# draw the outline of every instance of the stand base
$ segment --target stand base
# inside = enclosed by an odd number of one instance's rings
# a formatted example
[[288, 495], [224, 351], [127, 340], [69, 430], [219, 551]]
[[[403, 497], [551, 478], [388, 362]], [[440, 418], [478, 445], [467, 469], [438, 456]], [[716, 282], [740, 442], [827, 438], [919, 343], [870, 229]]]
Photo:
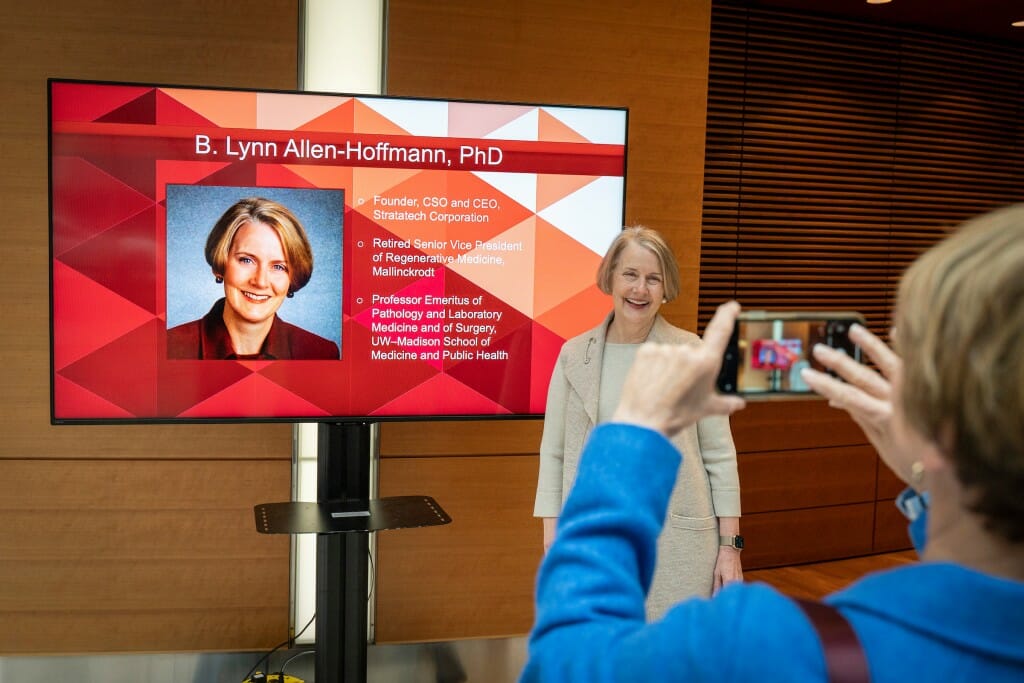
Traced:
[[377, 499], [362, 499], [328, 502], [288, 502], [259, 504], [254, 507], [257, 531], [266, 534], [332, 533], [366, 532], [449, 524], [452, 520], [432, 497], [426, 496], [399, 496]]

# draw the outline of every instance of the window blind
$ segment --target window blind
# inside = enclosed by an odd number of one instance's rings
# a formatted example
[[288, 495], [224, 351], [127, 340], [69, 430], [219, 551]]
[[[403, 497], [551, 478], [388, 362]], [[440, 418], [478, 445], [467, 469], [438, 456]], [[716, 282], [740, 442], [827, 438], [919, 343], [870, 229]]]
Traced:
[[797, 12], [764, 9], [734, 2], [714, 2], [712, 13], [700, 283], [698, 313], [701, 329], [721, 301], [736, 297], [747, 309], [856, 310], [864, 314], [875, 333], [885, 333], [891, 321], [895, 286], [908, 263], [963, 219], [1003, 204], [1024, 200], [1024, 141], [1022, 83], [1024, 50], [1014, 45]]

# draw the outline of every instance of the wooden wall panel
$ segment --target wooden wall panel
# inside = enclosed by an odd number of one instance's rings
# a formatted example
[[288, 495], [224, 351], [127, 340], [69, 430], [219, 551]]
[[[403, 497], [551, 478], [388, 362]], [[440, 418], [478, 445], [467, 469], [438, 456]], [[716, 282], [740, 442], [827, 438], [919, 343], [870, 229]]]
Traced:
[[912, 547], [908, 533], [908, 521], [896, 507], [893, 500], [881, 500], [876, 503], [874, 537], [873, 547], [875, 552], [889, 552], [907, 549]]
[[753, 1], [716, 1], [712, 20], [702, 254], [700, 317], [705, 322], [722, 299], [734, 296], [749, 307], [860, 311], [877, 334], [887, 332], [892, 316], [895, 282], [913, 259], [963, 219], [1024, 196], [1022, 129], [1021, 46], [795, 11], [768, 9]]
[[540, 521], [531, 517], [536, 476], [536, 457], [488, 456], [484, 457], [446, 457], [384, 458], [381, 463], [381, 496], [431, 494], [454, 520], [449, 525], [378, 533], [378, 553], [376, 634], [378, 643], [523, 634], [532, 623], [534, 577], [542, 552], [542, 529]]
[[872, 553], [874, 502], [744, 515], [741, 527], [747, 544], [743, 552], [743, 568], [752, 569], [822, 561]]
[[888, 467], [881, 465], [879, 468], [879, 472], [877, 488], [877, 499], [894, 499], [907, 485], [895, 475]]
[[857, 445], [866, 444], [866, 438], [861, 430], [846, 413], [832, 408], [823, 400], [810, 399], [782, 401], [749, 401], [746, 408], [730, 418], [732, 431], [738, 452], [743, 453]]
[[240, 649], [276, 644], [288, 632], [289, 538], [256, 534], [252, 505], [289, 498], [289, 462], [255, 461], [40, 460], [3, 461], [0, 488], [0, 622], [5, 624], [0, 642], [3, 653], [43, 653]]
[[1, 132], [5, 159], [0, 184], [8, 211], [9, 240], [12, 288], [4, 307], [8, 322], [0, 331], [0, 362], [7, 370], [0, 412], [0, 457], [139, 457], [139, 445], [146, 444], [148, 457], [234, 456], [279, 457], [280, 449], [290, 450], [290, 427], [283, 425], [160, 427], [53, 427], [49, 426], [48, 227], [46, 78], [51, 77], [294, 89], [297, 76], [297, 4], [292, 0], [259, 0], [246, 12], [245, 30], [228, 30], [242, 21], [234, 4], [191, 0], [173, 3], [121, 3], [114, 0], [59, 0], [49, 3], [45, 12], [30, 4], [16, 3], [5, 9], [3, 88], [7, 121]]
[[888, 552], [912, 548], [907, 529], [909, 523], [895, 505], [895, 498], [907, 485], [895, 475], [887, 467], [880, 463], [877, 484], [874, 541], [874, 548], [876, 552]]
[[754, 513], [874, 501], [877, 456], [873, 448], [866, 446], [856, 446], [779, 452], [745, 453], [739, 457], [739, 469], [744, 517]]
[[431, 423], [421, 422], [389, 423], [381, 425], [381, 440], [380, 451], [382, 456], [400, 456], [404, 457], [497, 454], [537, 454], [544, 422], [539, 419], [523, 419], [523, 420], [456, 421]]
[[[241, 15], [235, 3], [182, 0], [171, 3], [126, 3], [115, 0], [54, 0], [45, 4], [5, 3], [0, 85], [5, 97], [0, 188], [5, 208], [4, 254], [9, 274], [0, 339], [0, 364], [4, 369], [0, 406], [0, 596], [0, 654], [267, 648], [287, 636], [288, 564], [287, 539], [259, 537], [251, 516], [252, 504], [288, 498], [291, 425], [59, 427], [49, 425], [48, 224], [46, 78], [53, 77], [291, 89], [297, 81], [298, 4], [293, 0], [256, 0]], [[131, 381], [132, 367], [125, 367], [124, 381]]]
[[[886, 334], [891, 323], [899, 274], [919, 255], [965, 218], [1024, 197], [1024, 128], [1021, 123], [1024, 50], [1017, 44], [767, 7], [755, 2], [723, 0], [714, 4], [711, 33], [699, 317], [705, 321], [723, 298], [738, 297], [747, 307], [859, 310], [876, 333]], [[758, 415], [742, 414], [733, 421], [741, 450], [814, 447], [795, 443], [804, 437], [821, 444], [865, 443], [848, 419], [829, 420], [819, 408], [807, 412], [766, 404]], [[891, 502], [904, 485], [879, 463], [873, 528], [875, 551], [907, 548], [905, 524]]]

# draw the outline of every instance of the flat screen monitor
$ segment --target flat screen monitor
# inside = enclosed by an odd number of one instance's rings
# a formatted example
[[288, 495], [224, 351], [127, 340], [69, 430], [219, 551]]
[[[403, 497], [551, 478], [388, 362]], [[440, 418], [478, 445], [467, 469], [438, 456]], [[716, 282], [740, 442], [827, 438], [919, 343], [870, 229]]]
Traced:
[[526, 104], [55, 80], [49, 82], [52, 421], [56, 424], [119, 422], [335, 421], [526, 416], [543, 413], [550, 373], [563, 341], [599, 323], [611, 306], [594, 282], [600, 258], [623, 224], [627, 113], [623, 108]]

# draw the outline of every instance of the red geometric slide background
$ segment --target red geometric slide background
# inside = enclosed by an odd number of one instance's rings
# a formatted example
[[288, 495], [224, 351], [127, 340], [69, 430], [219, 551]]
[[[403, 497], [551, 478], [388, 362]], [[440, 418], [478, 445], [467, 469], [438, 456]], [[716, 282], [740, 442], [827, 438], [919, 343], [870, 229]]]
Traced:
[[[51, 146], [53, 419], [58, 422], [95, 421], [395, 419], [431, 416], [492, 416], [542, 413], [551, 370], [563, 341], [599, 323], [611, 305], [596, 289], [593, 278], [603, 250], [621, 227], [625, 160], [625, 111], [588, 109], [51, 81]], [[343, 238], [342, 361], [187, 361], [166, 359], [166, 185], [173, 184], [344, 189], [345, 205]], [[197, 153], [196, 135], [219, 141], [229, 135], [238, 139], [309, 139], [316, 142], [447, 150], [448, 164], [404, 159], [229, 158]], [[420, 326], [413, 335], [374, 331], [385, 310], [407, 311], [481, 310], [501, 319], [463, 322], [491, 326], [465, 356], [419, 357], [423, 349], [460, 350], [445, 333]], [[425, 198], [472, 202], [478, 222], [392, 220], [374, 210], [412, 198], [429, 214]], [[429, 276], [408, 277], [375, 275], [373, 257], [386, 251], [398, 258], [432, 258]], [[374, 303], [374, 298], [428, 296], [479, 303], [455, 307]], [[500, 152], [501, 162], [481, 156], [463, 159], [457, 154], [464, 146]], [[374, 352], [404, 352], [418, 357], [407, 360], [373, 358]], [[476, 263], [498, 253], [505, 264]], [[598, 133], [593, 121], [606, 120]], [[477, 359], [479, 349], [492, 357]]]

